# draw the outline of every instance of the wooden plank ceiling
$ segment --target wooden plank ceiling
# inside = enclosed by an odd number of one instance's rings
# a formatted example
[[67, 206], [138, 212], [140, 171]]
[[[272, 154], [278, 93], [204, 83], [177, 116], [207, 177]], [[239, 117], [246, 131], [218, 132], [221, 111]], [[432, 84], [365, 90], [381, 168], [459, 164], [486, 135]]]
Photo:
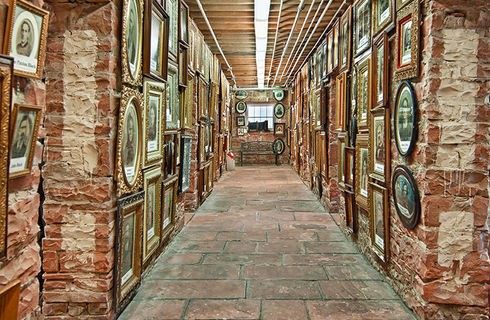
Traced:
[[[289, 76], [293, 76], [311, 51], [319, 38], [342, 3], [342, 0], [305, 0], [289, 44], [282, 62], [280, 60], [295, 20], [300, 2], [299, 0], [271, 0], [268, 28], [268, 39], [265, 68], [265, 87], [281, 87], [285, 85]], [[236, 88], [257, 88], [257, 75], [255, 59], [254, 4], [254, 0], [200, 0], [225, 56], [232, 68], [236, 81]], [[185, 0], [190, 9], [190, 17], [194, 20], [212, 51], [219, 56], [224, 71], [232, 86], [231, 75], [226, 66], [213, 39], [201, 12], [195, 0]], [[331, 3], [309, 42], [307, 41], [328, 3]], [[278, 31], [276, 47], [274, 51], [274, 42], [281, 3], [282, 1], [282, 8]], [[297, 42], [294, 52], [292, 52], [295, 42]], [[304, 22], [309, 10], [308, 19]], [[295, 57], [299, 57], [297, 63]]]

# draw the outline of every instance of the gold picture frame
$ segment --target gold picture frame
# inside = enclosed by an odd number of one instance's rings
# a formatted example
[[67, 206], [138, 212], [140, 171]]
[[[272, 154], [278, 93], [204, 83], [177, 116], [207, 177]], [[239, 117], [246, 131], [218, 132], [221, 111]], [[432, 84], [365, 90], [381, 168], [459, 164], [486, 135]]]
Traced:
[[122, 66], [122, 82], [125, 83], [136, 86], [140, 86], [142, 81], [142, 56], [143, 34], [142, 28], [143, 26], [143, 11], [144, 5], [143, 0], [123, 0], [123, 7], [122, 32], [121, 64]]
[[180, 98], [182, 114], [181, 115], [182, 119], [181, 120], [182, 128], [187, 129], [191, 129], [193, 126], [193, 118], [194, 96], [194, 78], [192, 75], [188, 80], [187, 86], [181, 94], [181, 100]]
[[162, 181], [161, 168], [159, 165], [144, 172], [144, 189], [145, 195], [143, 221], [143, 263], [146, 264], [153, 255], [159, 246], [160, 240], [160, 234], [161, 230], [160, 226], [161, 210], [161, 193]]
[[15, 104], [13, 109], [11, 127], [12, 125], [12, 139], [10, 143], [9, 178], [15, 178], [29, 174], [31, 172], [35, 149], [42, 112], [42, 108], [39, 106], [20, 104]]
[[362, 60], [358, 63], [357, 70], [357, 95], [356, 99], [357, 109], [357, 126], [359, 131], [367, 131], [368, 129], [369, 113], [371, 109], [371, 104], [372, 100], [371, 93], [371, 56], [369, 55]]
[[372, 106], [375, 107], [387, 107], [389, 93], [389, 89], [388, 85], [389, 79], [388, 71], [389, 65], [389, 45], [387, 33], [382, 33], [378, 38], [374, 40], [373, 50], [373, 54], [372, 73], [373, 77], [372, 84], [373, 97]]
[[346, 125], [347, 103], [347, 73], [345, 72], [341, 74], [336, 78], [336, 108], [335, 125], [335, 129], [339, 131], [346, 131]]
[[142, 95], [136, 90], [125, 87], [123, 87], [119, 118], [118, 129], [117, 152], [116, 172], [117, 186], [118, 184], [117, 195], [119, 196], [136, 192], [142, 185], [141, 161], [142, 155], [142, 113]]
[[158, 81], [167, 81], [167, 73], [169, 25], [169, 18], [168, 16], [161, 7], [158, 1], [154, 0], [146, 2], [144, 20], [143, 67], [143, 72], [145, 76], [152, 78]]
[[179, 0], [166, 0], [166, 5], [165, 9], [169, 17], [169, 56], [175, 61], [177, 61], [178, 52], [179, 24]]
[[164, 112], [166, 103], [166, 88], [164, 83], [160, 82], [145, 80], [144, 85], [144, 109], [143, 116], [144, 122], [143, 139], [144, 143], [143, 150], [143, 169], [160, 162], [163, 157], [163, 135], [165, 130], [166, 120], [166, 113]]
[[12, 57], [0, 55], [0, 165], [0, 247], [0, 260], [7, 255], [7, 227], [8, 205], [8, 186], [9, 170], [8, 166], [9, 160], [9, 148], [10, 140], [9, 131], [10, 123], [9, 123], [12, 98], [12, 87], [13, 65], [14, 62]]
[[420, 36], [419, 33], [419, 25], [420, 21], [419, 10], [420, 5], [418, 1], [414, 0], [397, 12], [396, 27], [395, 64], [395, 74], [394, 79], [397, 81], [419, 77]]
[[8, 18], [6, 31], [8, 32], [5, 44], [4, 52], [14, 58], [14, 74], [23, 77], [40, 79], [42, 76], [45, 57], [47, 34], [49, 15], [48, 11], [42, 9], [29, 2], [21, 0], [12, 0], [12, 4], [9, 17]]
[[358, 56], [370, 47], [371, 41], [371, 0], [356, 0], [353, 6], [354, 24], [353, 40], [354, 46], [354, 56]]
[[349, 71], [350, 69], [352, 50], [352, 32], [351, 28], [352, 20], [352, 6], [349, 6], [346, 10], [342, 16], [340, 20], [340, 41], [339, 58], [340, 72]]
[[392, 24], [394, 15], [394, 7], [393, 0], [372, 0], [372, 20], [373, 36], [375, 36], [380, 32], [384, 30], [391, 29]]
[[163, 182], [161, 198], [163, 203], [161, 210], [161, 244], [165, 242], [166, 239], [172, 230], [174, 225], [176, 209], [176, 205], [178, 177], [174, 177]]
[[355, 190], [356, 204], [365, 210], [368, 210], [369, 188], [369, 155], [368, 140], [369, 138], [367, 134], [359, 134], [356, 140], [356, 152], [355, 159], [356, 163]]
[[371, 182], [370, 183], [370, 224], [371, 246], [377, 257], [381, 260], [380, 262], [384, 264], [387, 262], [389, 255], [389, 213], [388, 190], [384, 187]]
[[277, 136], [285, 136], [286, 129], [285, 126], [287, 124], [283, 123], [274, 123], [274, 135]]
[[339, 160], [338, 167], [338, 183], [341, 188], [344, 189], [346, 188], [345, 181], [346, 183], [345, 158], [345, 149], [348, 145], [348, 137], [347, 132], [340, 132], [338, 135], [338, 162]]
[[371, 111], [370, 132], [370, 159], [369, 176], [384, 183], [387, 181], [387, 177], [389, 177], [390, 161], [390, 138], [389, 134], [390, 122], [389, 111], [384, 108], [378, 108]]
[[166, 132], [174, 130], [178, 130], [180, 127], [180, 112], [179, 95], [178, 72], [177, 67], [173, 63], [169, 63], [168, 70], [168, 79], [166, 85], [167, 86], [166, 91], [167, 98], [166, 101], [166, 123], [165, 130]]
[[115, 297], [116, 313], [120, 313], [135, 294], [134, 290], [140, 281], [141, 273], [141, 256], [142, 226], [142, 219], [144, 207], [144, 193], [143, 191], [118, 200], [118, 205], [116, 239], [116, 247], [117, 249], [115, 275], [115, 288], [114, 293]]

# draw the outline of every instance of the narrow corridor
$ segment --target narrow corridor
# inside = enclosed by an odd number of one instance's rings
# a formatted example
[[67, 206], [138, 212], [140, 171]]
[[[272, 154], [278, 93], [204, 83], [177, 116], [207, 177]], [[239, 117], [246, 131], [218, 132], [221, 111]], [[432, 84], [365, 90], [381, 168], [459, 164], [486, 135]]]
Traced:
[[135, 297], [119, 319], [332, 319], [415, 319], [384, 279], [364, 258], [351, 241], [347, 240], [334, 221], [290, 167], [264, 167], [241, 167], [224, 175], [216, 185], [214, 191], [188, 224], [160, 257], [144, 279]]

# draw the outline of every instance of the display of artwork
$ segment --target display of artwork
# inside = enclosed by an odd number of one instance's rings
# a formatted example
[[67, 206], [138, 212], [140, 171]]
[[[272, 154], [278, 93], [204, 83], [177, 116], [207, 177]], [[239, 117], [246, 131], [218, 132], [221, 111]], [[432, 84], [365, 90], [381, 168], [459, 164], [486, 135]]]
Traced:
[[404, 157], [408, 156], [414, 148], [417, 136], [418, 120], [417, 104], [416, 97], [411, 84], [407, 81], [403, 81], [399, 85], [396, 96], [393, 114], [394, 126], [394, 138], [397, 149], [400, 155]]
[[180, 175], [179, 192], [185, 192], [190, 186], [191, 161], [192, 151], [192, 137], [184, 134], [181, 138], [181, 166]]
[[122, 58], [122, 82], [137, 86], [141, 85], [142, 73], [142, 61], [143, 27], [143, 9], [144, 5], [142, 0], [123, 0], [123, 8], [122, 41], [122, 48], [121, 52]]
[[396, 45], [395, 80], [403, 80], [418, 77], [419, 73], [419, 63], [420, 49], [419, 45], [420, 41], [419, 20], [419, 9], [420, 5], [417, 0], [412, 1], [397, 12], [396, 33]]
[[420, 198], [418, 188], [413, 175], [407, 167], [400, 165], [395, 168], [392, 178], [392, 189], [395, 206], [396, 211], [401, 221], [406, 228], [413, 229], [417, 226], [420, 216]]

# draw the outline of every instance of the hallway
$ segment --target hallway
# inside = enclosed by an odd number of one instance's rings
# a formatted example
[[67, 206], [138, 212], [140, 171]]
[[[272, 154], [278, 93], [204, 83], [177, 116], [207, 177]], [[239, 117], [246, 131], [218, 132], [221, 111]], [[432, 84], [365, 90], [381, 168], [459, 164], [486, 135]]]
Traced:
[[275, 167], [263, 166], [259, 167], [239, 167], [234, 171], [226, 173], [216, 185], [211, 195], [197, 211], [190, 222], [173, 241], [144, 278], [136, 296], [118, 319], [356, 319], [415, 319], [381, 275], [371, 267], [359, 251], [343, 234], [330, 216], [289, 166]]

